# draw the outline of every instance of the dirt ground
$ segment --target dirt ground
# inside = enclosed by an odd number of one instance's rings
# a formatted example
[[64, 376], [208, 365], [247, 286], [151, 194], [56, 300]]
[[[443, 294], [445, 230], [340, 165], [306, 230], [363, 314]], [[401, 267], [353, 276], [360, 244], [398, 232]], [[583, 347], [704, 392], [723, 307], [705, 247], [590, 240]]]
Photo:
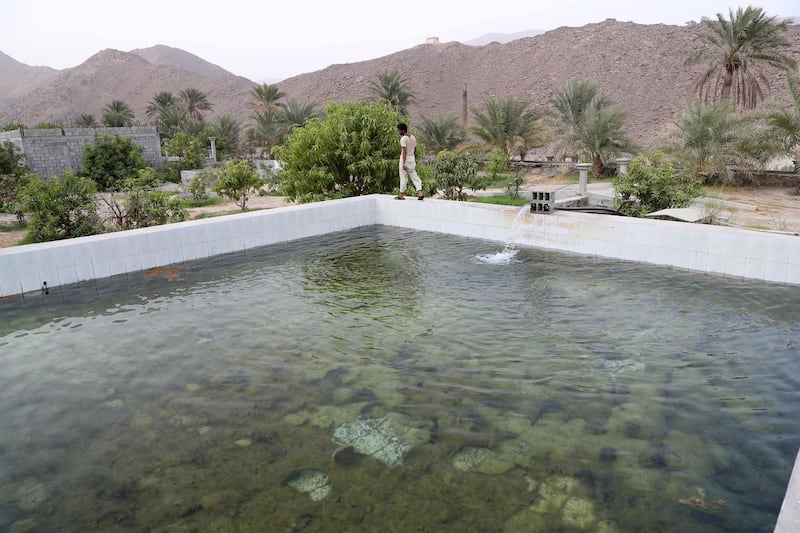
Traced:
[[[719, 223], [747, 228], [753, 230], [783, 232], [800, 235], [800, 198], [795, 187], [736, 187], [713, 192], [713, 198], [722, 201], [720, 206], [712, 208]], [[189, 220], [203, 213], [226, 213], [230, 214], [240, 212], [239, 208], [232, 201], [211, 206], [189, 209]], [[276, 195], [250, 198], [247, 209], [268, 209], [287, 205], [285, 198]], [[25, 230], [20, 231], [0, 231], [0, 248], [14, 246], [25, 236]], [[14, 215], [0, 214], [0, 225], [12, 225], [15, 221]]]

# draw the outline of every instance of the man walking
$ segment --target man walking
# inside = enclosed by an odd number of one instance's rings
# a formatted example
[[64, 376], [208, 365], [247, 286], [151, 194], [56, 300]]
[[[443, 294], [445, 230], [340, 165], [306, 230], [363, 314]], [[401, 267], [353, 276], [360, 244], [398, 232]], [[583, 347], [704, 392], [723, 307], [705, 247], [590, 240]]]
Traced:
[[423, 200], [422, 182], [415, 170], [416, 166], [415, 158], [416, 150], [416, 138], [408, 132], [408, 126], [404, 123], [398, 123], [398, 132], [401, 136], [401, 151], [399, 172], [400, 178], [400, 190], [399, 195], [394, 198], [398, 200], [405, 200], [404, 193], [408, 183], [409, 176], [416, 190], [418, 200]]

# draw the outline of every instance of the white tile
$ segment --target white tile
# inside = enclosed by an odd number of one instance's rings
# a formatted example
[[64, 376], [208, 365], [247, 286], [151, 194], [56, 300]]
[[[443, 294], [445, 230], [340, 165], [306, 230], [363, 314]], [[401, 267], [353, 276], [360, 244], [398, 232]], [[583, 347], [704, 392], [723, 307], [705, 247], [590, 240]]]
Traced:
[[788, 267], [788, 263], [784, 261], [778, 261], [764, 260], [764, 274], [762, 278], [766, 281], [784, 283], [786, 280], [787, 271]]

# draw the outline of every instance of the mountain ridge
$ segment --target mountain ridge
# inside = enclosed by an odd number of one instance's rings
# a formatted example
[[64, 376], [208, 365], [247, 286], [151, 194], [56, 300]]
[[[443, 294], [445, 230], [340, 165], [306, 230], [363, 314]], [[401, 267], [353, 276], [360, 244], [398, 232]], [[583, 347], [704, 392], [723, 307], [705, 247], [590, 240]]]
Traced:
[[[362, 100], [370, 97], [370, 83], [380, 71], [397, 70], [407, 77], [417, 100], [409, 109], [412, 128], [419, 117], [451, 112], [460, 118], [465, 87], [470, 108], [481, 106], [483, 98], [515, 96], [547, 109], [552, 92], [574, 79], [587, 79], [596, 83], [601, 92], [625, 107], [627, 113], [626, 130], [635, 141], [645, 146], [663, 137], [693, 97], [692, 86], [703, 66], [684, 67], [684, 61], [696, 47], [700, 25], [648, 25], [610, 20], [578, 27], [562, 27], [533, 36], [476, 46], [455, 42], [423, 44], [378, 58], [353, 63], [335, 64], [314, 72], [298, 75], [276, 83], [285, 94], [302, 102], [314, 103], [320, 111], [327, 100]], [[5, 96], [0, 84], [0, 124], [54, 122], [68, 123], [84, 113], [93, 113], [99, 120], [104, 106], [116, 99], [129, 103], [139, 122], [146, 122], [145, 108], [156, 93], [194, 87], [206, 93], [215, 108], [207, 117], [229, 115], [246, 125], [251, 123], [250, 93], [257, 84], [181, 50], [160, 45], [126, 52], [111, 49], [98, 52], [82, 64], [62, 71], [46, 72], [45, 81], [3, 106]], [[784, 76], [775, 70], [766, 70], [772, 93], [778, 100], [787, 100]], [[800, 62], [800, 26], [790, 26], [786, 35], [791, 44], [787, 53]], [[0, 55], [0, 80], [7, 79], [5, 62]]]

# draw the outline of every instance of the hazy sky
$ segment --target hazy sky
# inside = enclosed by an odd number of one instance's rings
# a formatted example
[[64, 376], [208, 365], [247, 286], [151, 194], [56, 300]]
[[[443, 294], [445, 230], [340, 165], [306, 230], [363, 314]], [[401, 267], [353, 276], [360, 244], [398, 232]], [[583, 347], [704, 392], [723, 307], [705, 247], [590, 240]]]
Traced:
[[[511, 33], [535, 29], [549, 30], [562, 26], [580, 26], [610, 18], [647, 24], [681, 24], [749, 4], [712, 0], [548, 0], [490, 0], [479, 10], [469, 0], [405, 0], [399, 3], [382, 0], [293, 0], [224, 0], [217, 2], [174, 0], [136, 0], [132, 2], [110, 2], [106, 0], [0, 0], [0, 51], [27, 65], [44, 65], [59, 69], [76, 66], [104, 48], [126, 51], [161, 44], [185, 50], [252, 81], [279, 80], [335, 64], [369, 60], [424, 43], [427, 37], [438, 36], [441, 42], [470, 40], [487, 33]], [[770, 0], [751, 3], [764, 9], [771, 16], [800, 18], [800, 4], [795, 0]]]

